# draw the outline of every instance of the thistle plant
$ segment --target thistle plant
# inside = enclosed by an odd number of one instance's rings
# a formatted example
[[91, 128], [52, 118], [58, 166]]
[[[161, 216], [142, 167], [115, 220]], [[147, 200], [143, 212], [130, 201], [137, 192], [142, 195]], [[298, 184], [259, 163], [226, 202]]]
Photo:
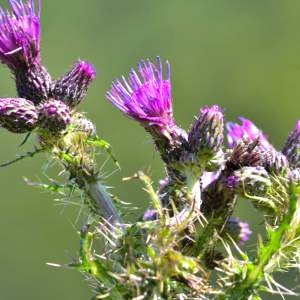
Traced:
[[[96, 75], [95, 67], [83, 60], [77, 61], [70, 71], [56, 80], [52, 79], [42, 62], [40, 50], [40, 2], [36, 13], [34, 1], [9, 0], [11, 11], [1, 10], [0, 23], [0, 61], [10, 69], [14, 76], [18, 98], [0, 98], [0, 126], [14, 134], [24, 134], [34, 136], [34, 151], [18, 156], [15, 160], [1, 164], [6, 167], [21, 159], [43, 153], [60, 166], [65, 182], [61, 183], [54, 181], [37, 186], [55, 193], [72, 195], [79, 194], [81, 206], [85, 208], [84, 225], [80, 228], [78, 258], [68, 264], [52, 264], [52, 266], [68, 267], [80, 271], [88, 279], [95, 294], [94, 299], [262, 299], [262, 292], [276, 293], [297, 296], [298, 290], [286, 288], [273, 279], [276, 273], [294, 268], [300, 270], [300, 121], [297, 122], [281, 151], [275, 148], [260, 129], [248, 119], [240, 118], [241, 124], [225, 121], [224, 110], [217, 105], [202, 107], [189, 130], [182, 129], [174, 119], [172, 102], [171, 69], [168, 61], [164, 64], [159, 56], [155, 62], [149, 59], [138, 62], [137, 71], [132, 68], [127, 79], [123, 76], [114, 82], [105, 97], [127, 117], [137, 121], [153, 139], [154, 148], [160, 155], [166, 173], [156, 188], [148, 175], [139, 171], [123, 180], [140, 180], [146, 192], [145, 201], [149, 208], [134, 220], [128, 220], [125, 213], [128, 208], [108, 191], [104, 177], [97, 163], [97, 152], [106, 152], [118, 167], [109, 143], [98, 136], [95, 125], [78, 109]], [[252, 203], [254, 208], [263, 217], [262, 236], [254, 236], [248, 222], [239, 218], [236, 208], [236, 203], [247, 200]], [[248, 252], [245, 247], [251, 235], [256, 242], [256, 251]]]

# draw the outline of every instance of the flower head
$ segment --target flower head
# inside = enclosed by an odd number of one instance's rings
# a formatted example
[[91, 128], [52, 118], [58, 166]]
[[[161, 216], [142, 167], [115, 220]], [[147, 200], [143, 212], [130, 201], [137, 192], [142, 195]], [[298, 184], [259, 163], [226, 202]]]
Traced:
[[240, 125], [236, 123], [230, 122], [228, 122], [226, 126], [227, 128], [228, 133], [227, 137], [229, 146], [231, 148], [235, 147], [239, 142], [241, 140], [245, 138], [248, 140], [253, 141], [258, 138], [260, 142], [261, 146], [266, 147], [264, 148], [268, 149], [272, 147], [265, 136], [261, 130], [257, 128], [255, 124], [246, 118], [240, 117], [239, 119], [241, 120], [242, 124]]
[[38, 106], [39, 118], [39, 126], [48, 132], [55, 134], [59, 133], [66, 128], [69, 124], [71, 120], [70, 110], [68, 106], [62, 102], [58, 100], [51, 99], [45, 102], [44, 102]]
[[38, 114], [36, 108], [32, 102], [25, 99], [19, 98], [7, 98], [3, 99], [0, 99], [0, 126], [12, 132], [17, 133], [24, 133], [33, 130], [37, 124], [38, 118]]
[[220, 153], [223, 142], [224, 115], [222, 110], [218, 105], [214, 105], [211, 107], [203, 107], [200, 111], [199, 115], [189, 132], [188, 137], [188, 141], [190, 145], [192, 153], [196, 155], [201, 162], [209, 161], [216, 156], [220, 158]]
[[57, 100], [58, 99], [62, 101], [72, 108], [78, 105], [84, 97], [91, 82], [95, 79], [96, 73], [95, 69], [92, 65], [87, 62], [79, 60], [68, 73], [58, 80], [55, 83], [53, 90], [53, 94]]
[[0, 58], [1, 62], [7, 65], [13, 72], [25, 66], [29, 67], [29, 66], [40, 62], [40, 2], [38, 2], [38, 14], [35, 13], [34, 0], [29, 0], [25, 3], [21, 0], [8, 0], [12, 10], [12, 12], [6, 11], [0, 8]]
[[112, 85], [111, 91], [106, 94], [108, 100], [129, 117], [134, 119], [141, 123], [147, 130], [150, 127], [154, 127], [162, 133], [164, 133], [174, 126], [171, 91], [170, 70], [170, 63], [166, 61], [167, 69], [166, 79], [163, 78], [163, 70], [162, 63], [159, 57], [157, 59], [157, 65], [154, 65], [149, 59], [146, 61], [141, 61], [138, 65], [139, 76], [134, 70], [131, 70], [128, 80], [122, 77], [122, 82], [119, 80], [115, 81]]

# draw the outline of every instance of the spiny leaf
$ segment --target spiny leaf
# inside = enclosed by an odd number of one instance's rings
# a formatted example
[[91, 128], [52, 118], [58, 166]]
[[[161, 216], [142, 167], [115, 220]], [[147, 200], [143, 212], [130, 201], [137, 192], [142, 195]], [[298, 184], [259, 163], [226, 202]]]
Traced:
[[72, 189], [75, 187], [72, 185], [64, 184], [60, 184], [56, 182], [54, 182], [51, 184], [40, 183], [36, 182], [32, 182], [27, 179], [29, 178], [24, 177], [24, 180], [27, 184], [31, 186], [38, 187], [45, 190], [58, 193], [63, 194], [63, 191], [67, 188]]

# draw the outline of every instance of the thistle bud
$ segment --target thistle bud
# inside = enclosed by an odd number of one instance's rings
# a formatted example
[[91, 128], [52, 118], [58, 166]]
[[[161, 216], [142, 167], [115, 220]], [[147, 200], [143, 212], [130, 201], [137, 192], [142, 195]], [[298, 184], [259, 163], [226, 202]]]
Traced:
[[262, 167], [244, 167], [239, 170], [235, 171], [232, 175], [227, 178], [227, 186], [236, 190], [237, 193], [242, 195], [242, 196], [246, 195], [255, 196], [261, 196], [259, 197], [265, 196], [272, 184], [269, 176], [267, 171]]
[[249, 240], [252, 233], [252, 231], [251, 231], [248, 223], [240, 220], [239, 218], [230, 217], [225, 226], [225, 227], [224, 231], [239, 244], [244, 244]]
[[280, 152], [279, 152], [274, 149], [269, 149], [265, 156], [265, 161], [263, 165], [266, 170], [271, 173], [280, 174], [286, 173], [287, 172], [289, 167], [289, 163], [285, 155], [284, 155]]
[[222, 111], [219, 106], [215, 105], [211, 107], [205, 107], [200, 110], [200, 114], [193, 125], [188, 135], [188, 141], [191, 148], [191, 152], [195, 154], [198, 158], [201, 165], [201, 161], [206, 162], [210, 160], [215, 156], [219, 156], [223, 141], [223, 126], [224, 128], [223, 120], [224, 116]]
[[82, 100], [85, 96], [88, 88], [91, 83], [94, 79], [96, 75], [96, 71], [94, 67], [88, 63], [84, 61], [78, 61], [68, 73], [55, 82], [53, 90], [53, 94], [55, 98], [61, 100], [71, 108], [76, 107]]
[[25, 99], [19, 98], [6, 98], [4, 99], [0, 99], [0, 123], [1, 127], [5, 128], [10, 131], [16, 133], [24, 133], [33, 130], [37, 124], [38, 116], [36, 108], [32, 102]]
[[300, 168], [297, 168], [293, 170], [290, 170], [289, 174], [288, 172], [288, 177], [291, 182], [298, 184], [300, 183]]
[[96, 134], [96, 128], [94, 124], [82, 114], [80, 113], [76, 113], [72, 116], [71, 123], [77, 131], [80, 131], [85, 133], [89, 136], [95, 136]]
[[30, 67], [30, 68], [16, 71], [15, 74], [16, 86], [19, 97], [30, 99], [37, 105], [44, 100], [47, 100], [51, 94], [51, 87], [52, 83], [51, 76], [43, 66], [38, 64]]
[[70, 122], [71, 118], [70, 111], [69, 107], [62, 102], [58, 100], [51, 99], [39, 105], [38, 109], [39, 117], [39, 126], [43, 129], [51, 133], [55, 134], [60, 132], [65, 129]]
[[289, 162], [291, 167], [295, 168], [300, 167], [300, 119], [296, 124], [295, 128], [294, 129], [290, 134], [286, 142], [282, 151], [282, 152], [287, 158]]

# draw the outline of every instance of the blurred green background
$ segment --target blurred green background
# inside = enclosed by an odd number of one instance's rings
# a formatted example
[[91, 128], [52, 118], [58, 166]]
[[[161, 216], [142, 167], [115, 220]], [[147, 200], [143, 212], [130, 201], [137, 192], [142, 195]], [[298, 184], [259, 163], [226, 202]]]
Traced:
[[[172, 67], [172, 79], [175, 116], [178, 123], [187, 128], [202, 105], [217, 103], [226, 109], [227, 120], [234, 120], [239, 116], [248, 117], [266, 132], [273, 143], [280, 148], [299, 116], [300, 100], [300, 20], [299, 15], [300, 1], [286, 0], [243, 1], [237, 0], [226, 1], [182, 0], [93, 0], [83, 1], [59, 0], [43, 0], [42, 5], [42, 53], [44, 62], [55, 79], [68, 70], [76, 59], [81, 58], [92, 62], [98, 70], [98, 75], [85, 101], [80, 107], [97, 125], [100, 135], [110, 141], [123, 169], [107, 179], [108, 183], [115, 187], [114, 192], [124, 200], [135, 204], [142, 208], [147, 206], [147, 198], [138, 182], [121, 182], [122, 177], [131, 175], [138, 170], [149, 170], [156, 182], [163, 174], [162, 166], [149, 137], [135, 122], [125, 118], [105, 100], [104, 94], [113, 79], [127, 72], [140, 59], [160, 55], [163, 60], [170, 60]], [[22, 180], [23, 175], [35, 181], [46, 180], [41, 169], [46, 158], [42, 155], [0, 170], [1, 195], [0, 208], [0, 300], [31, 299], [89, 300], [92, 295], [82, 276], [74, 270], [56, 269], [46, 266], [46, 262], [68, 263], [75, 257], [78, 246], [77, 229], [82, 225], [75, 222], [78, 208], [57, 206], [53, 200], [53, 196], [28, 186]], [[1, 149], [0, 162], [14, 158], [15, 154], [32, 148], [33, 139], [22, 149], [17, 148], [23, 137], [0, 130]], [[11, 97], [16, 95], [12, 78], [5, 66], [0, 67], [0, 97]], [[241, 214], [257, 228], [261, 220], [247, 204], [240, 206]], [[289, 282], [289, 286], [299, 285], [299, 278], [285, 275], [284, 282]], [[0, 5], [7, 7], [6, 1], [0, 0]], [[267, 296], [263, 299], [278, 299]], [[112, 166], [105, 171], [113, 171]]]

